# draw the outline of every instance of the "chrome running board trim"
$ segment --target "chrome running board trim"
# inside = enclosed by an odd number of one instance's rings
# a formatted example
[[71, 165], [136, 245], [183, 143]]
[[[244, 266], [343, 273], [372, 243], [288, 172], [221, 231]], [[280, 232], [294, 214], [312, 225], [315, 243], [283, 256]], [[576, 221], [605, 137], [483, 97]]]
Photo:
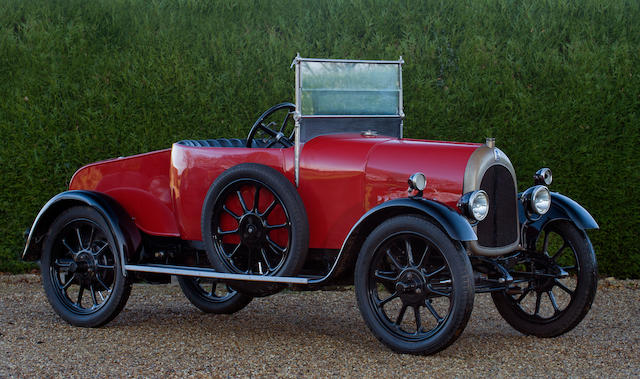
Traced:
[[235, 280], [278, 283], [299, 284], [308, 284], [312, 278], [298, 277], [286, 277], [270, 276], [242, 274], [222, 273], [209, 268], [182, 266], [152, 264], [140, 265], [133, 265], [129, 264], [124, 267], [126, 271], [144, 272], [185, 276], [201, 277], [226, 280]]

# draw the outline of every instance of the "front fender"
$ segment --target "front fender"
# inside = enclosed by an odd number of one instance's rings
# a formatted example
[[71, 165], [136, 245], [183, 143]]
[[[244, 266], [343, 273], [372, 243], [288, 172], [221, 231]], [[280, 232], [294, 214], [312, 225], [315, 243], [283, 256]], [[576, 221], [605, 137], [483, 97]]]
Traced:
[[61, 212], [70, 207], [78, 205], [88, 206], [97, 210], [105, 219], [116, 242], [125, 276], [124, 265], [134, 259], [134, 254], [138, 251], [141, 241], [140, 232], [131, 218], [119, 203], [105, 194], [91, 191], [71, 190], [59, 194], [50, 199], [39, 212], [30, 230], [22, 257], [23, 260], [28, 261], [38, 260], [41, 256], [42, 244], [52, 222]]
[[385, 202], [371, 209], [361, 217], [352, 230], [352, 232], [368, 220], [384, 218], [399, 214], [416, 213], [424, 215], [434, 220], [453, 240], [466, 241], [477, 240], [477, 237], [468, 220], [454, 210], [436, 201], [422, 198], [400, 198]]
[[551, 192], [551, 207], [549, 211], [538, 219], [532, 222], [527, 220], [526, 212], [520, 201], [519, 203], [519, 215], [521, 224], [525, 225], [526, 231], [525, 230], [526, 244], [527, 248], [535, 248], [535, 242], [538, 236], [548, 222], [560, 220], [570, 221], [577, 227], [582, 230], [591, 229], [599, 229], [599, 225], [588, 211], [577, 202], [568, 197], [556, 192]]

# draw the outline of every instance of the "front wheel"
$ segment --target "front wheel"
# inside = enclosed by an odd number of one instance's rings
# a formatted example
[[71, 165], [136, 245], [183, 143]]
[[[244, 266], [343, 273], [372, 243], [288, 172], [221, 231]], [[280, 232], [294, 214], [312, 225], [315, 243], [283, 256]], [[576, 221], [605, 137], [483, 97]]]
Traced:
[[356, 264], [355, 277], [356, 296], [361, 313], [369, 328], [379, 340], [397, 352], [419, 354], [433, 354], [445, 348], [455, 341], [465, 328], [473, 308], [474, 292], [472, 267], [463, 249], [448, 238], [444, 232], [423, 218], [412, 216], [400, 216], [385, 221], [370, 234], [363, 245]]
[[124, 307], [131, 291], [131, 286], [122, 273], [122, 265], [113, 236], [103, 217], [93, 207], [77, 206], [64, 211], [54, 220], [46, 237], [41, 258], [41, 276], [46, 295], [53, 308], [61, 317], [72, 325], [86, 327], [97, 327], [105, 324], [114, 318]]
[[556, 221], [545, 225], [538, 239], [536, 251], [522, 253], [509, 271], [514, 278], [522, 280], [527, 285], [506, 291], [493, 292], [492, 296], [495, 306], [503, 318], [513, 327], [524, 334], [542, 337], [554, 337], [570, 331], [586, 316], [594, 300], [597, 287], [597, 264], [592, 246], [585, 233], [567, 221]]

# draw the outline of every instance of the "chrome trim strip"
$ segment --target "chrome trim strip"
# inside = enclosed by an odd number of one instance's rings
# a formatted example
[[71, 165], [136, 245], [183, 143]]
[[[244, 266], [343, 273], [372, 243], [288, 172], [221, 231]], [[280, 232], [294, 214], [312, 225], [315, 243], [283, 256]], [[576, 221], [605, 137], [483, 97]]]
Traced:
[[399, 60], [394, 61], [392, 60], [366, 60], [344, 59], [337, 59], [315, 58], [303, 58], [298, 55], [294, 60], [294, 64], [297, 62], [307, 61], [308, 62], [324, 62], [347, 63], [358, 63], [381, 64], [397, 64], [401, 65], [405, 63], [404, 62], [401, 56]]
[[303, 118], [401, 118], [401, 115], [397, 114], [391, 115], [378, 115], [372, 114], [374, 115], [304, 115], [300, 117]]
[[148, 264], [146, 265], [125, 265], [124, 268], [129, 271], [155, 273], [188, 276], [203, 277], [216, 279], [231, 280], [256, 281], [261, 282], [287, 283], [294, 284], [309, 284], [310, 278], [294, 277], [283, 277], [225, 273], [217, 272], [213, 269], [196, 267], [166, 265]]
[[295, 105], [296, 107], [294, 117], [294, 169], [295, 183], [296, 187], [299, 187], [299, 164], [300, 152], [300, 129], [301, 107], [301, 79], [299, 62], [301, 58], [298, 52], [292, 64], [293, 66], [295, 63]]

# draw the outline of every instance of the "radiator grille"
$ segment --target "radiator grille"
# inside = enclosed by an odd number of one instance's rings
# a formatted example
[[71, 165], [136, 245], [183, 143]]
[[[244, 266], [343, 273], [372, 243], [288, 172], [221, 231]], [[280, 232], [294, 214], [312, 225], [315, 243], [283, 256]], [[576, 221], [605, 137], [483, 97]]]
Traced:
[[518, 219], [516, 201], [516, 191], [513, 177], [506, 167], [499, 165], [493, 165], [485, 172], [480, 185], [480, 189], [484, 190], [488, 195], [490, 203], [488, 216], [482, 221], [477, 225], [478, 245], [491, 248], [507, 246], [517, 241], [518, 237]]

